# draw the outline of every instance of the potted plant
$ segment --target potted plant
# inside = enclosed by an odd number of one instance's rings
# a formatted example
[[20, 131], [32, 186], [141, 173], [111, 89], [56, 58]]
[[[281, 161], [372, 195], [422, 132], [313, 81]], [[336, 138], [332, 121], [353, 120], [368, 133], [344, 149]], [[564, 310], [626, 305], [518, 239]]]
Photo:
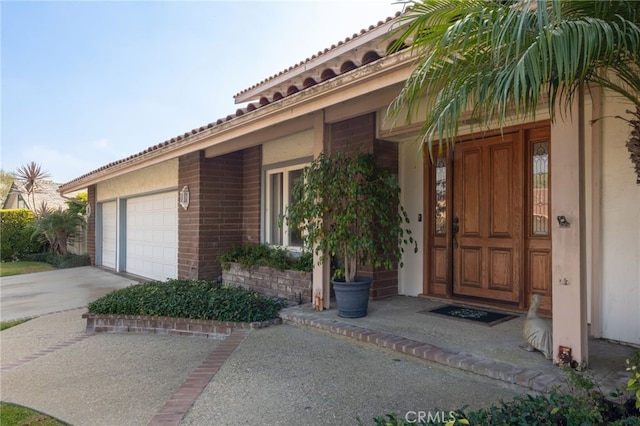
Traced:
[[292, 200], [284, 216], [288, 226], [299, 229], [306, 246], [320, 255], [320, 264], [329, 258], [337, 257], [341, 264], [331, 279], [336, 296], [339, 316], [355, 318], [366, 316], [371, 278], [357, 275], [358, 265], [368, 264], [376, 268], [391, 269], [400, 260], [404, 244], [412, 244], [417, 252], [417, 244], [404, 224], [409, 222], [408, 216], [399, 203], [400, 189], [396, 179], [389, 171], [378, 164], [374, 155], [361, 153], [351, 156], [340, 153], [329, 154], [322, 152], [304, 171], [292, 190]]

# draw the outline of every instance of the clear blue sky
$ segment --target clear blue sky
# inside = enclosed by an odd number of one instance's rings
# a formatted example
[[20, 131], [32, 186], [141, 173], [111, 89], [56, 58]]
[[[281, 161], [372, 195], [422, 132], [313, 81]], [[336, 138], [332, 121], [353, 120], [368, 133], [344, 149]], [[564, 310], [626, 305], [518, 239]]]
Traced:
[[0, 2], [1, 28], [1, 168], [9, 172], [30, 161], [35, 161], [49, 171], [56, 182], [63, 183], [106, 164], [233, 113], [238, 107], [232, 99], [235, 94], [392, 15], [403, 7], [392, 0], [283, 1], [73, 1], [4, 1]]

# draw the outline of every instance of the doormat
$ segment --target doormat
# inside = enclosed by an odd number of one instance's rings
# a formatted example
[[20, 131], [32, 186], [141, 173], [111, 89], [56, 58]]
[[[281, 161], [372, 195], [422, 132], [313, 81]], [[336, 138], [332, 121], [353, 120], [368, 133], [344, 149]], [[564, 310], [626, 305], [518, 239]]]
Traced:
[[509, 314], [478, 309], [452, 305], [445, 305], [445, 306], [428, 310], [421, 311], [418, 313], [429, 314], [435, 314], [449, 317], [455, 319], [476, 322], [483, 325], [492, 326], [518, 317], [517, 316]]

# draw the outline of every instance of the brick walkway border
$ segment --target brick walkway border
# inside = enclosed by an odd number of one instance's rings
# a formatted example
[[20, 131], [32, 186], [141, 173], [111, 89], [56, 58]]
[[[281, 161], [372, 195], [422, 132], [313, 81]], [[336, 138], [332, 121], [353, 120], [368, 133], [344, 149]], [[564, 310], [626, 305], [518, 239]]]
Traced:
[[28, 363], [34, 360], [67, 347], [71, 346], [90, 337], [94, 335], [81, 335], [54, 345], [47, 348], [34, 353], [26, 357], [18, 359], [18, 360], [0, 367], [0, 374], [3, 374]]
[[231, 332], [230, 336], [220, 343], [206, 359], [198, 366], [151, 420], [148, 426], [178, 426], [184, 417], [224, 363], [241, 342], [245, 339], [249, 332], [249, 329], [236, 329]]
[[[52, 353], [86, 339], [92, 335], [82, 335], [77, 337], [76, 337], [41, 350], [11, 363], [0, 366], [0, 374], [3, 374], [43, 356]], [[23, 317], [6, 321], [23, 321], [30, 320], [44, 316], [73, 311], [75, 310], [86, 309], [83, 305], [82, 307], [78, 307], [55, 311], [50, 312], [38, 315]]]
[[403, 337], [320, 317], [311, 313], [305, 313], [295, 309], [283, 309], [279, 314], [283, 321], [299, 325], [315, 328], [329, 333], [343, 336], [429, 361], [466, 371], [471, 372], [509, 383], [531, 388], [536, 391], [545, 392], [550, 391], [554, 387], [566, 387], [566, 381], [560, 376], [522, 368], [503, 362], [491, 360], [467, 353], [448, 350], [423, 342]]

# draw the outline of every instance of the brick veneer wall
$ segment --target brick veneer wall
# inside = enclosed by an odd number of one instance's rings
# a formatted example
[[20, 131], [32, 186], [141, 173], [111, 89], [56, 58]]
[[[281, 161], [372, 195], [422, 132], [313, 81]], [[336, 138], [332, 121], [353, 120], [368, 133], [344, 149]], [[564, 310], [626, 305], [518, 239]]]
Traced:
[[243, 152], [237, 152], [214, 158], [205, 158], [203, 152], [197, 152], [180, 157], [179, 168], [179, 188], [189, 185], [190, 195], [190, 204], [188, 210], [180, 209], [179, 222], [178, 277], [182, 278], [214, 280], [221, 275], [221, 269], [217, 257], [224, 251], [242, 242], [242, 190], [243, 178], [242, 174]]
[[266, 267], [259, 267], [245, 268], [241, 265], [237, 263], [230, 263], [230, 269], [222, 271], [223, 282], [227, 284], [239, 285], [243, 287], [252, 289], [267, 296], [284, 298], [291, 302], [312, 303], [312, 274], [298, 271], [288, 270], [281, 271]]
[[260, 242], [260, 179], [261, 147], [255, 147], [213, 158], [206, 158], [203, 152], [192, 153], [179, 158], [179, 187], [188, 186], [190, 191], [190, 204], [187, 210], [179, 209], [179, 233], [178, 274], [179, 278], [214, 280], [221, 276], [222, 270], [217, 259], [219, 255], [233, 247], [246, 242]]
[[375, 136], [375, 112], [361, 116], [328, 125], [328, 133], [327, 150], [330, 152], [342, 152], [350, 154], [361, 152], [372, 153]]
[[[328, 125], [327, 132], [326, 149], [330, 152], [343, 152], [351, 154], [361, 152], [375, 154], [380, 164], [389, 169], [392, 173], [397, 175], [399, 169], [398, 160], [398, 147], [395, 143], [376, 139], [376, 113], [371, 113]], [[368, 276], [373, 279], [370, 297], [374, 299], [398, 294], [398, 273], [397, 266], [389, 271], [374, 268], [369, 265], [359, 265], [358, 270], [358, 275]]]
[[261, 182], [262, 147], [258, 146], [244, 150], [243, 179], [243, 224], [242, 229], [243, 233], [242, 238], [243, 242], [256, 243], [260, 243], [260, 216]]
[[87, 253], [89, 256], [91, 261], [91, 265], [95, 265], [96, 245], [95, 236], [96, 238], [96, 207], [97, 185], [92, 185], [87, 188], [88, 201], [88, 205], [90, 209], [91, 214], [87, 218], [87, 231], [86, 233]]

